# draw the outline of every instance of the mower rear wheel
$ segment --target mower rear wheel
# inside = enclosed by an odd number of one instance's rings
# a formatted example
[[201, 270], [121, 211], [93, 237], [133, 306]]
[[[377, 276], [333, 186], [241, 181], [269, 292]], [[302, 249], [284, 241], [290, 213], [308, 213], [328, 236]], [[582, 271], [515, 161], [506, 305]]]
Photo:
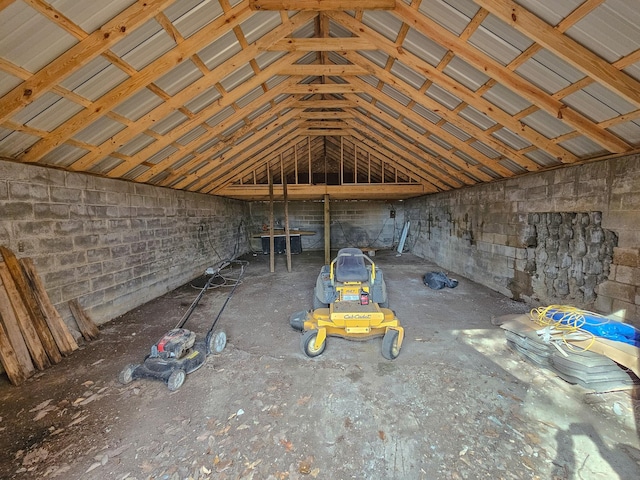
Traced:
[[400, 348], [398, 344], [399, 333], [397, 330], [389, 329], [385, 334], [382, 341], [382, 355], [385, 359], [392, 360], [398, 356], [400, 352]]
[[176, 391], [181, 387], [185, 380], [186, 374], [184, 370], [180, 369], [173, 371], [170, 375], [168, 379], [167, 384], [169, 391]]
[[128, 364], [119, 374], [118, 379], [121, 384], [126, 384], [130, 383], [133, 379], [133, 373], [135, 369], [137, 366], [132, 364]]
[[221, 353], [224, 349], [226, 345], [227, 339], [225, 331], [220, 331], [211, 335], [209, 342], [207, 346], [209, 354], [217, 354]]
[[306, 356], [312, 358], [318, 356], [323, 353], [326, 346], [326, 340], [321, 344], [319, 348], [315, 348], [315, 343], [318, 332], [315, 328], [314, 330], [309, 330], [303, 333], [301, 340], [301, 347]]

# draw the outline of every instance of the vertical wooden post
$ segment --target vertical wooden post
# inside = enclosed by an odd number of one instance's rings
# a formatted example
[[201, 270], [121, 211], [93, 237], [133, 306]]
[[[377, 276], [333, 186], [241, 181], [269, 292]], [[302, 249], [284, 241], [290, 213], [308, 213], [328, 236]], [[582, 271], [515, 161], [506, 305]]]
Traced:
[[312, 172], [311, 170], [312, 166], [311, 141], [310, 142], [311, 137], [307, 135], [308, 147], [308, 176], [310, 186], [312, 183]]
[[324, 232], [325, 254], [325, 264], [327, 265], [331, 262], [330, 243], [330, 214], [329, 195], [325, 193], [324, 198]]
[[295, 182], [296, 186], [299, 182], [298, 181], [298, 162], [297, 147], [297, 143], [294, 143], [294, 153], [295, 165], [294, 170], [295, 178]]
[[354, 183], [358, 183], [358, 165], [357, 150], [357, 146], [354, 140]]
[[343, 136], [340, 136], [340, 185], [344, 184], [344, 155]]
[[281, 173], [283, 190], [284, 204], [285, 226], [285, 243], [287, 262], [287, 268], [288, 272], [292, 272], [291, 261], [291, 246], [289, 224], [288, 202], [287, 187], [287, 182], [286, 177], [283, 166], [282, 159], [282, 154], [280, 154], [281, 166]]
[[273, 180], [271, 169], [269, 163], [267, 163], [267, 171], [269, 182], [270, 213], [269, 218], [270, 245], [270, 271], [272, 274], [275, 270], [275, 260], [274, 219], [274, 203]]

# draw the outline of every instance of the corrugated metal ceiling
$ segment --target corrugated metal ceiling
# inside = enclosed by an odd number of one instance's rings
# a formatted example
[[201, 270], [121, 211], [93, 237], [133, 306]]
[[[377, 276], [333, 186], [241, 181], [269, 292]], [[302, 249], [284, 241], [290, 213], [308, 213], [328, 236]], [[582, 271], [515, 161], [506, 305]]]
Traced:
[[[640, 150], [640, 11], [635, 0], [398, 0], [382, 10], [368, 10], [364, 1], [325, 0], [323, 8], [307, 11], [269, 9], [270, 0], [164, 0], [93, 2], [8, 0], [0, 4], [0, 155], [9, 159], [164, 186], [250, 199], [265, 198], [266, 165], [287, 172], [287, 181], [311, 198], [323, 191], [307, 171], [336, 175], [348, 193], [351, 179], [368, 179], [353, 198], [379, 198], [380, 192], [399, 198], [416, 194], [415, 187], [402, 194], [402, 184], [420, 184], [425, 194]], [[371, 175], [383, 165], [396, 170], [396, 174]], [[362, 149], [368, 162], [357, 161]], [[295, 175], [304, 164], [308, 174]]]

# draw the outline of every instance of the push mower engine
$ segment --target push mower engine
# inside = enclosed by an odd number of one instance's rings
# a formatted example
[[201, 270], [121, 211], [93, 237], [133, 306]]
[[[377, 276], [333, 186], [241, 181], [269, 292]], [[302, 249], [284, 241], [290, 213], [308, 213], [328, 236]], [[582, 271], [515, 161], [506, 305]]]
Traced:
[[155, 344], [151, 348], [150, 358], [154, 358], [158, 357], [164, 359], [180, 359], [192, 348], [195, 343], [196, 338], [196, 334], [189, 330], [182, 328], [177, 328], [169, 331]]

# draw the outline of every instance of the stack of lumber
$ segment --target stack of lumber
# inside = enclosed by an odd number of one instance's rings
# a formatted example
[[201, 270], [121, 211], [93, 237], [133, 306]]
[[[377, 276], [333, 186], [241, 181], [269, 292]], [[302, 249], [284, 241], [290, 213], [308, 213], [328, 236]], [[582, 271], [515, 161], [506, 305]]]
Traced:
[[76, 341], [52, 303], [30, 258], [17, 259], [13, 252], [4, 246], [0, 246], [0, 360], [11, 383], [18, 385], [34, 374], [36, 370], [42, 370], [61, 361], [63, 356], [67, 356], [78, 348]]

